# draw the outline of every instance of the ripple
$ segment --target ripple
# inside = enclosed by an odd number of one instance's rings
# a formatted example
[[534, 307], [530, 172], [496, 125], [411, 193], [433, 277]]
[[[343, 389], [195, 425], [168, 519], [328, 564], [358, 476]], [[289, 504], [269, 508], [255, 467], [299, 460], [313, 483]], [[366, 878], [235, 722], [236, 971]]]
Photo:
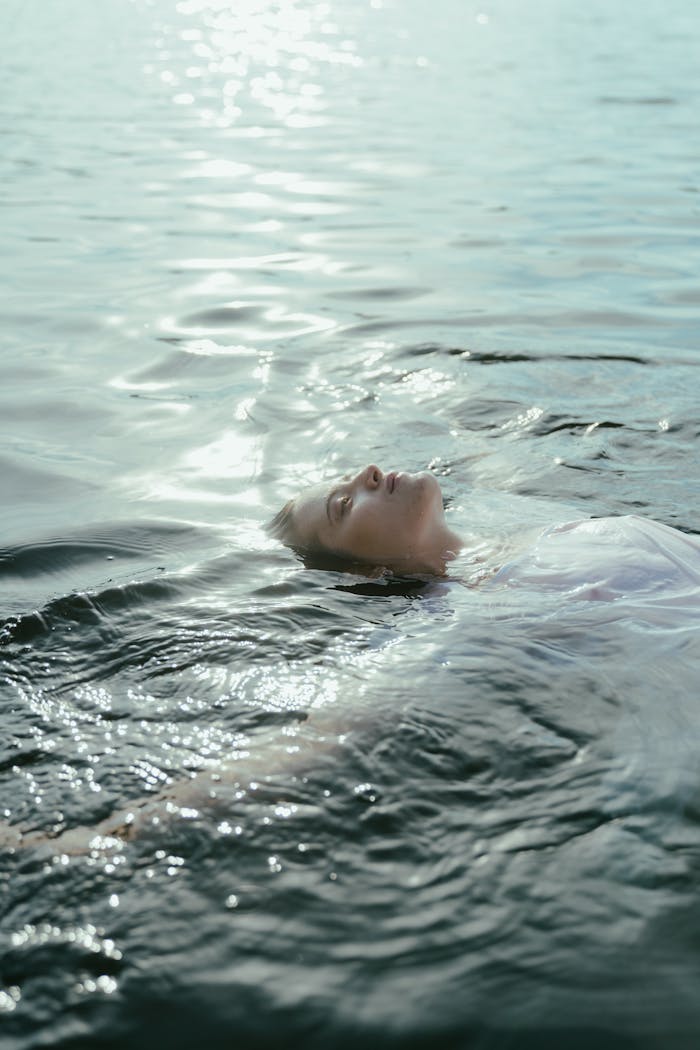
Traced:
[[228, 306], [216, 307], [186, 316], [182, 321], [182, 328], [229, 328], [259, 320], [263, 313], [263, 308], [254, 304], [234, 303]]
[[397, 287], [374, 287], [353, 289], [328, 293], [326, 297], [335, 299], [362, 300], [387, 300], [415, 299], [429, 294], [433, 289], [417, 286]]
[[695, 306], [700, 305], [700, 288], [692, 288], [666, 292], [663, 298], [665, 302], [673, 304], [682, 305]]
[[167, 556], [180, 549], [184, 541], [193, 542], [197, 532], [193, 528], [172, 523], [130, 523], [119, 526], [105, 526], [101, 529], [77, 531], [72, 534], [0, 549], [0, 577], [30, 578], [39, 575], [60, 573], [67, 569], [97, 561]]
[[465, 364], [502, 365], [509, 365], [521, 363], [548, 364], [554, 361], [568, 362], [583, 361], [617, 362], [653, 366], [658, 363], [652, 358], [612, 351], [604, 353], [586, 352], [575, 350], [564, 352], [551, 351], [543, 352], [486, 351], [450, 346], [439, 343], [428, 342], [398, 347], [394, 356], [399, 360], [405, 357], [438, 357], [442, 356], [461, 359]]
[[678, 104], [678, 100], [670, 96], [631, 96], [605, 95], [598, 98], [599, 103], [605, 105], [638, 106], [670, 106]]
[[608, 330], [614, 328], [633, 330], [663, 326], [663, 320], [651, 312], [647, 314], [613, 310], [587, 311], [573, 310], [559, 313], [545, 314], [531, 314], [518, 312], [497, 314], [476, 311], [472, 314], [445, 316], [428, 316], [420, 318], [398, 318], [364, 321], [347, 325], [341, 330], [354, 334], [369, 334], [414, 328], [438, 329], [451, 328], [501, 328], [505, 329], [517, 327], [537, 329], [547, 328], [551, 330], [582, 329]]
[[235, 330], [247, 342], [267, 342], [330, 330], [336, 326], [336, 321], [308, 313], [287, 312], [283, 307], [273, 304], [234, 302], [185, 315], [181, 320], [166, 319], [161, 322], [161, 329], [175, 335], [204, 337]]
[[12, 457], [0, 455], [0, 470], [3, 486], [3, 497], [7, 504], [5, 511], [9, 510], [10, 504], [43, 504], [48, 496], [52, 494], [62, 495], [71, 494], [76, 498], [83, 497], [88, 493], [94, 493], [96, 485], [62, 471], [52, 464], [50, 469], [27, 462], [27, 458], [21, 454]]

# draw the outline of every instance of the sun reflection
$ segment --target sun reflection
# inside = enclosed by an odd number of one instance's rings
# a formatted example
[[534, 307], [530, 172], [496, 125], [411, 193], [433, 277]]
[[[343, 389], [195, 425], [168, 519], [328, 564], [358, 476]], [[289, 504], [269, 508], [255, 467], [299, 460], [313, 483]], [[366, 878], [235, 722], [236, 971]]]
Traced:
[[520, 429], [526, 429], [539, 420], [544, 415], [544, 410], [538, 406], [532, 406], [532, 407], [512, 418], [505, 421], [501, 426], [501, 430], [506, 431]]
[[[259, 437], [242, 434], [240, 431], [229, 430], [208, 444], [192, 450], [184, 458], [184, 466], [194, 470], [202, 478], [218, 478], [222, 477], [245, 478], [257, 476], [262, 468], [262, 451]], [[245, 419], [246, 405], [248, 412], [254, 402], [253, 398], [243, 401], [236, 411], [242, 411]]]
[[[285, 711], [289, 712], [315, 710], [337, 702], [339, 693], [339, 683], [327, 668], [309, 669], [303, 668], [291, 674], [286, 664], [284, 668], [274, 667], [261, 674], [253, 694], [247, 702], [250, 706], [259, 707], [269, 711]], [[290, 727], [289, 736], [295, 735], [296, 727]]]
[[[301, 128], [318, 126], [326, 121], [324, 91], [314, 74], [320, 67], [330, 65], [357, 66], [362, 65], [354, 41], [343, 38], [340, 26], [330, 19], [331, 6], [324, 3], [308, 4], [293, 0], [242, 0], [234, 6], [227, 0], [183, 0], [177, 6], [178, 14], [193, 23], [180, 28], [180, 39], [191, 45], [192, 63], [183, 70], [184, 79], [207, 85], [201, 96], [208, 100], [199, 113], [201, 121], [225, 126], [250, 119], [251, 114], [262, 109], [272, 116], [278, 125]], [[179, 86], [181, 80], [168, 68], [160, 73], [162, 81], [173, 87]], [[191, 92], [180, 91], [173, 100], [180, 105], [190, 104]], [[172, 57], [160, 43], [159, 59], [165, 63]], [[211, 98], [219, 98], [218, 107], [212, 107]]]
[[435, 369], [427, 368], [419, 371], [411, 372], [402, 376], [401, 381], [410, 391], [413, 399], [417, 403], [437, 397], [452, 387], [454, 381], [449, 377]]
[[[60, 926], [47, 921], [37, 924], [27, 924], [10, 935], [10, 943], [14, 949], [23, 950], [46, 946], [72, 945], [84, 952], [98, 964], [104, 961], [117, 962], [122, 959], [122, 952], [116, 946], [112, 939], [103, 935], [103, 931], [88, 923], [83, 926]], [[106, 975], [101, 975], [95, 978], [85, 978], [78, 987], [79, 991], [91, 993], [99, 991], [109, 995], [117, 989], [117, 983], [113, 978]], [[19, 989], [11, 988], [7, 991], [16, 1004], [20, 998]], [[0, 1002], [0, 1010], [13, 1008], [6, 1003]]]
[[219, 158], [202, 159], [196, 166], [185, 170], [182, 174], [181, 178], [221, 178], [227, 180], [248, 174], [253, 170], [250, 165]]
[[21, 998], [21, 991], [19, 986], [12, 985], [5, 989], [0, 989], [0, 1013], [10, 1013], [15, 1009]]

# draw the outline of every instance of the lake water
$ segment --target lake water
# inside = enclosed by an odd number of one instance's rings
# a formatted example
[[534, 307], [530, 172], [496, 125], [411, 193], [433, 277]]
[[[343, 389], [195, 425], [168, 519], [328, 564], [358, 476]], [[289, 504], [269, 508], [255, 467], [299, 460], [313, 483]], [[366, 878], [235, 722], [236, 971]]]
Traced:
[[[1, 852], [0, 1044], [4, 1049], [125, 1047], [486, 1048], [695, 1048], [700, 1038], [700, 630], [692, 614], [655, 626], [596, 602], [566, 605], [547, 595], [519, 603], [455, 582], [423, 587], [309, 570], [265, 534], [264, 523], [298, 487], [367, 464], [438, 473], [453, 521], [494, 546], [566, 518], [639, 513], [692, 534], [700, 532], [700, 12], [692, 1], [450, 0], [327, 0], [103, 0], [98, 4], [5, 0], [1, 10], [2, 331], [0, 443], [0, 811], [5, 827], [27, 831], [26, 845]], [[138, 833], [94, 839], [79, 828], [115, 828], [133, 812]]]

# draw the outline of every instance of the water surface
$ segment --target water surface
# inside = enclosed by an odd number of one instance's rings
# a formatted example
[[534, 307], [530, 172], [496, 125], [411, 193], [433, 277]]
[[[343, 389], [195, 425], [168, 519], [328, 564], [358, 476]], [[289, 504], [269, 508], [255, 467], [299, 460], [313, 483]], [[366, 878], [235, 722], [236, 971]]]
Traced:
[[[227, 1046], [386, 1047], [694, 1047], [698, 1031], [700, 795], [697, 620], [689, 616], [652, 629], [641, 618], [612, 616], [597, 603], [565, 607], [545, 595], [524, 604], [455, 582], [425, 588], [309, 571], [265, 535], [263, 523], [297, 487], [367, 463], [439, 474], [453, 522], [495, 548], [565, 518], [638, 513], [696, 534], [700, 520], [698, 321], [700, 18], [687, 0], [633, 4], [410, 2], [159, 0], [9, 4], [2, 7], [2, 381], [0, 385], [0, 699], [4, 730], [0, 758], [2, 820], [48, 841], [2, 854], [1, 1033], [7, 1047]], [[94, 840], [79, 828], [115, 827], [132, 811], [137, 834]]]

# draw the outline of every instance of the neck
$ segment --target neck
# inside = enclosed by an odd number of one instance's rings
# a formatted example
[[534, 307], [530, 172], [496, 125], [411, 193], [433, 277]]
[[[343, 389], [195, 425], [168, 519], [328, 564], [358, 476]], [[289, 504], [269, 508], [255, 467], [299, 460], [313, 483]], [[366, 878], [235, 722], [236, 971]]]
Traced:
[[443, 541], [443, 548], [446, 560], [452, 560], [457, 557], [460, 552], [465, 546], [465, 541], [452, 530], [446, 529]]
[[442, 576], [446, 573], [448, 563], [456, 558], [465, 545], [463, 540], [454, 532], [446, 528], [441, 540], [437, 559], [439, 566], [439, 571]]
[[405, 557], [386, 567], [399, 574], [427, 573], [437, 575], [445, 575], [449, 562], [456, 558], [465, 545], [463, 540], [446, 526], [435, 540], [428, 548], [408, 552]]

